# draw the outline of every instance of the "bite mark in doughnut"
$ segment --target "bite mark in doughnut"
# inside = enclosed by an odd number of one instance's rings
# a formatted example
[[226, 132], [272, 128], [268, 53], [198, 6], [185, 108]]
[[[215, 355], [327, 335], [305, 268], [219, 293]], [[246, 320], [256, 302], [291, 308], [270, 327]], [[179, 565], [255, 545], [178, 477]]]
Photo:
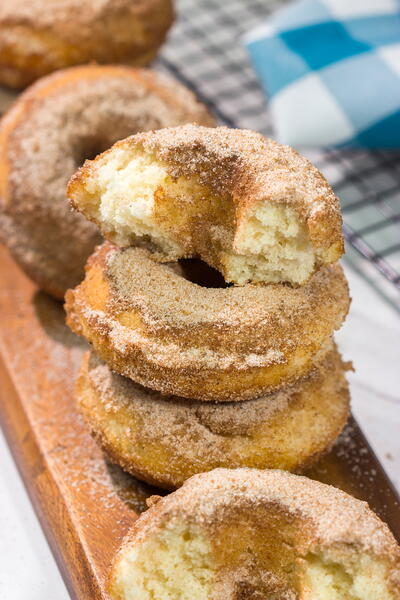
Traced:
[[226, 281], [242, 285], [248, 282], [288, 282], [295, 285], [304, 284], [319, 266], [337, 261], [343, 252], [343, 243], [339, 202], [321, 173], [307, 160], [292, 149], [250, 131], [189, 125], [136, 135], [120, 142], [92, 161], [87, 161], [70, 182], [68, 194], [74, 206], [98, 225], [106, 238], [123, 247], [140, 244], [150, 248], [159, 260], [170, 261], [185, 257], [198, 256], [222, 273]]
[[346, 422], [349, 414], [349, 394], [345, 376], [345, 367], [335, 349], [307, 378], [290, 387], [262, 398], [241, 403], [209, 403], [190, 401], [175, 397], [165, 397], [111, 371], [109, 367], [92, 353], [84, 357], [77, 385], [77, 395], [79, 406], [94, 436], [113, 461], [133, 475], [151, 484], [168, 489], [177, 488], [192, 475], [219, 467], [233, 468], [238, 467], [277, 468], [298, 471], [310, 465], [333, 444]]
[[121, 63], [139, 66], [148, 64], [155, 56], [173, 20], [172, 0], [48, 0], [44, 2], [36, 2], [32, 0], [0, 0], [0, 84], [17, 88], [23, 87], [31, 83], [36, 79], [59, 69], [92, 62], [103, 64]]
[[219, 469], [190, 478], [178, 491], [158, 501], [136, 521], [126, 538], [114, 562], [110, 579], [110, 593], [115, 600], [260, 600], [396, 600], [400, 597], [400, 550], [388, 528], [364, 503], [333, 487], [299, 476], [280, 471], [260, 471], [253, 469]]
[[304, 286], [293, 288], [284, 284], [234, 286], [215, 289], [202, 287], [184, 278], [177, 270], [153, 260], [149, 250], [133, 247], [121, 249], [106, 241], [89, 260], [85, 280], [74, 290], [68, 290], [66, 297], [67, 321], [71, 328], [90, 342], [100, 357], [114, 370], [145, 386], [163, 393], [202, 400], [229, 401], [252, 399], [286, 385], [304, 375], [325, 356], [332, 346], [332, 332], [340, 326], [348, 311], [349, 299], [347, 283], [340, 265], [322, 266]]
[[211, 125], [213, 121], [206, 110], [187, 89], [161, 73], [118, 66], [103, 67], [91, 65], [60, 71], [40, 81], [24, 92], [0, 123], [0, 236], [24, 271], [46, 291], [58, 298], [63, 298], [66, 288], [75, 286], [83, 277], [83, 269], [87, 258], [101, 239], [96, 227], [70, 208], [66, 196], [66, 186], [70, 177], [88, 156], [93, 156], [119, 139], [138, 131], [193, 121]]

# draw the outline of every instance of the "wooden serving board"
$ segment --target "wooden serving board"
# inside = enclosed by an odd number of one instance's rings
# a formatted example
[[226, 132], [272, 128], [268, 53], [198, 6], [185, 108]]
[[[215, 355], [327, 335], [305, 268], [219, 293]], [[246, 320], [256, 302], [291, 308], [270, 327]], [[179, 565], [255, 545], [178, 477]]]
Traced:
[[[0, 302], [0, 412], [1, 422], [20, 471], [72, 598], [83, 600], [106, 600], [105, 583], [111, 560], [123, 536], [145, 506], [145, 497], [158, 492], [109, 465], [92, 439], [76, 411], [74, 400], [74, 380], [86, 345], [65, 327], [62, 305], [41, 292], [21, 273], [4, 249], [0, 248], [1, 279]], [[358, 497], [368, 501], [371, 507], [388, 523], [396, 537], [400, 540], [400, 507], [398, 497], [356, 424], [353, 420], [333, 450], [308, 474], [312, 477], [336, 485]]]
[[12, 90], [2, 86], [0, 86], [0, 115], [6, 112], [6, 111], [12, 104], [17, 98], [19, 94], [19, 92]]

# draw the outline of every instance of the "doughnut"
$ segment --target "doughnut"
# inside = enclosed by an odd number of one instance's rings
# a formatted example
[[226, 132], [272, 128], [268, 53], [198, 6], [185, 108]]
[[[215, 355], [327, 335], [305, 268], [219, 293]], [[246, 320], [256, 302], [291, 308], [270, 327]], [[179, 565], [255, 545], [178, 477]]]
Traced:
[[349, 393], [344, 373], [346, 366], [341, 361], [339, 353], [335, 349], [307, 378], [285, 389], [261, 398], [240, 403], [205, 403], [163, 396], [111, 371], [109, 367], [93, 353], [84, 357], [77, 385], [78, 404], [93, 434], [112, 461], [136, 477], [158, 487], [169, 489], [177, 488], [192, 475], [219, 467], [279, 468], [294, 471], [302, 470], [316, 461], [323, 452], [330, 448], [346, 423], [349, 413]]
[[178, 490], [163, 498], [154, 497], [149, 509], [138, 518], [127, 535], [113, 563], [109, 580], [109, 594], [115, 600], [398, 600], [400, 596], [400, 549], [389, 529], [369, 508], [367, 504], [331, 486], [300, 476], [277, 470], [235, 469], [218, 469], [193, 476]]
[[296, 285], [305, 284], [319, 266], [337, 261], [343, 252], [342, 223], [339, 202], [321, 173], [306, 159], [289, 147], [283, 146], [252, 131], [187, 125], [158, 131], [138, 134], [119, 142], [93, 161], [87, 161], [70, 181], [68, 195], [74, 207], [99, 226], [104, 236], [121, 247], [140, 244], [148, 247], [159, 260], [172, 261], [186, 257], [198, 257], [222, 273], [226, 281], [241, 285], [250, 282], [286, 282]]
[[212, 119], [189, 91], [163, 74], [129, 67], [92, 65], [67, 69], [48, 76], [35, 84], [22, 95], [0, 123], [0, 236], [24, 271], [45, 290], [56, 297], [63, 298], [66, 289], [79, 283], [83, 277], [83, 266], [100, 238], [96, 227], [70, 208], [66, 199], [66, 185], [71, 175], [83, 161], [85, 157], [92, 156], [127, 134], [141, 130], [192, 121], [212, 124]]
[[306, 374], [332, 347], [332, 332], [339, 328], [347, 313], [349, 305], [348, 286], [341, 267], [337, 264], [321, 267], [304, 286], [293, 288], [285, 284], [233, 286], [222, 288], [207, 288], [188, 280], [168, 264], [154, 261], [148, 249], [133, 247], [121, 249], [105, 241], [88, 261], [85, 280], [76, 288], [66, 293], [67, 323], [75, 333], [82, 335], [92, 344], [97, 354], [115, 371], [130, 378], [144, 386], [168, 394], [201, 400], [229, 401], [253, 399], [289, 383]]
[[93, 61], [101, 64], [120, 63], [138, 66], [148, 64], [155, 56], [173, 20], [172, 0], [52, 0], [44, 3], [31, 0], [2, 0], [0, 4], [0, 84], [15, 88], [24, 87], [35, 80], [56, 70]]

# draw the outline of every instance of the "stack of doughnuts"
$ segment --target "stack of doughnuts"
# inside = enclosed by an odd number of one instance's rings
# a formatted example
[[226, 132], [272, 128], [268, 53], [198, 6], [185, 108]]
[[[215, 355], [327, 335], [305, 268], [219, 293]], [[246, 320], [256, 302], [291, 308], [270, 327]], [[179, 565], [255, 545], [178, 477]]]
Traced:
[[90, 342], [94, 350], [84, 358], [77, 386], [79, 404], [97, 440], [116, 463], [139, 478], [166, 489], [178, 488], [191, 475], [217, 468], [277, 468], [298, 472], [313, 462], [334, 443], [349, 415], [349, 396], [344, 365], [333, 340], [333, 332], [341, 326], [350, 305], [347, 283], [338, 261], [343, 251], [339, 202], [318, 170], [293, 150], [251, 131], [188, 125], [137, 134], [119, 142], [93, 160], [86, 161], [69, 182], [68, 195], [74, 207], [98, 226], [106, 240], [88, 260], [84, 282], [66, 294], [67, 321], [71, 328]]
[[[347, 283], [338, 261], [343, 252], [339, 201], [319, 171], [293, 150], [251, 131], [213, 128], [214, 120], [190, 92], [161, 74], [127, 67], [90, 65], [65, 69], [41, 79], [22, 95], [0, 124], [0, 236], [25, 272], [43, 289], [58, 299], [66, 295], [67, 323], [94, 348], [84, 356], [77, 384], [78, 402], [96, 439], [116, 464], [140, 479], [170, 491], [183, 486], [165, 498], [150, 497], [148, 510], [137, 520], [113, 562], [108, 587], [112, 599], [121, 600], [400, 600], [400, 550], [389, 530], [365, 504], [333, 488], [296, 475], [332, 446], [349, 416], [349, 393], [345, 375], [347, 368], [334, 344], [333, 333], [341, 326], [350, 305]], [[51, 0], [43, 11], [43, 3], [30, 0], [0, 1], [0, 85], [20, 88], [57, 69], [89, 62], [145, 64], [155, 55], [173, 20], [172, 0]], [[76, 212], [71, 212], [65, 198], [65, 183], [84, 160], [97, 154], [72, 176], [67, 193]], [[83, 265], [89, 255], [83, 280]]]
[[324, 178], [309, 162], [294, 151], [252, 132], [190, 125], [138, 134], [122, 141], [81, 168], [71, 179], [67, 193], [74, 207], [98, 226], [106, 240], [87, 261], [85, 281], [65, 295], [69, 327], [89, 341], [94, 349], [84, 357], [77, 385], [78, 402], [95, 437], [114, 462], [140, 479], [169, 490], [180, 487], [165, 498], [151, 496], [148, 509], [132, 526], [113, 562], [107, 589], [114, 600], [399, 600], [400, 596], [400, 550], [389, 530], [365, 504], [336, 489], [286, 471], [301, 471], [332, 445], [348, 418], [349, 396], [344, 365], [332, 337], [345, 318], [349, 304], [348, 285], [337, 261], [343, 250], [339, 204]]

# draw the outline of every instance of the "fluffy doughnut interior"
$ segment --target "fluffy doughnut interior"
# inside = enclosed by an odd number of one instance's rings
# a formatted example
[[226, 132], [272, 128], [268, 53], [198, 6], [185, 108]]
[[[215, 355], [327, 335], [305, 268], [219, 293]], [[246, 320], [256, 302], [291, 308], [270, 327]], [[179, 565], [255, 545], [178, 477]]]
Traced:
[[151, 538], [139, 545], [127, 548], [120, 558], [112, 582], [112, 592], [114, 597], [123, 600], [209, 600], [213, 573], [210, 544], [204, 536], [192, 526], [182, 524], [163, 529], [158, 535]]
[[85, 182], [85, 193], [74, 199], [79, 208], [91, 219], [96, 221], [104, 233], [120, 246], [128, 246], [142, 243], [153, 250], [165, 254], [168, 259], [177, 259], [188, 255], [187, 246], [190, 242], [190, 223], [193, 216], [199, 212], [198, 203], [207, 204], [208, 212], [212, 209], [212, 199], [207, 196], [204, 187], [180, 177], [175, 181], [169, 174], [165, 165], [149, 154], [114, 148], [99, 164]]
[[252, 205], [245, 214], [237, 215], [231, 198], [228, 193], [217, 197], [206, 187], [194, 179], [181, 176], [177, 178], [171, 177], [166, 165], [155, 156], [140, 150], [115, 146], [111, 151], [99, 158], [91, 166], [83, 187], [73, 192], [72, 201], [90, 219], [98, 223], [105, 236], [121, 246], [142, 243], [154, 251], [161, 252], [168, 261], [196, 255], [223, 272], [226, 280], [242, 285], [249, 281], [304, 283], [310, 276], [320, 258], [317, 250], [312, 247], [306, 227], [295, 211], [284, 203], [262, 202]]
[[309, 600], [362, 600], [394, 600], [395, 596], [389, 591], [386, 579], [386, 568], [382, 563], [365, 553], [358, 556], [352, 555], [348, 549], [342, 547], [341, 552], [322, 552], [309, 554], [306, 561], [305, 580], [305, 588], [310, 591]]
[[[231, 552], [229, 538], [225, 540], [225, 565], [221, 566], [220, 558], [215, 556], [211, 539], [196, 526], [180, 523], [162, 529], [142, 542], [125, 547], [114, 568], [111, 586], [112, 596], [119, 600], [237, 600], [241, 598], [267, 598], [271, 600], [375, 600], [395, 600], [395, 596], [388, 588], [385, 565], [366, 553], [360, 553], [341, 544], [333, 550], [318, 550], [303, 557], [283, 551], [276, 564], [276, 549], [272, 559], [267, 561], [263, 546], [268, 548], [268, 532], [263, 532], [265, 538], [246, 550], [251, 553], [251, 563], [246, 556], [238, 556], [233, 543]], [[271, 536], [273, 541], [277, 533], [272, 531]]]
[[243, 221], [236, 234], [234, 244], [237, 254], [226, 255], [225, 263], [234, 280], [242, 284], [248, 281], [256, 281], [275, 282], [286, 281], [296, 284], [305, 283], [313, 272], [317, 256], [311, 245], [305, 225], [299, 219], [294, 210], [287, 206], [271, 203], [260, 203], [254, 207]]

